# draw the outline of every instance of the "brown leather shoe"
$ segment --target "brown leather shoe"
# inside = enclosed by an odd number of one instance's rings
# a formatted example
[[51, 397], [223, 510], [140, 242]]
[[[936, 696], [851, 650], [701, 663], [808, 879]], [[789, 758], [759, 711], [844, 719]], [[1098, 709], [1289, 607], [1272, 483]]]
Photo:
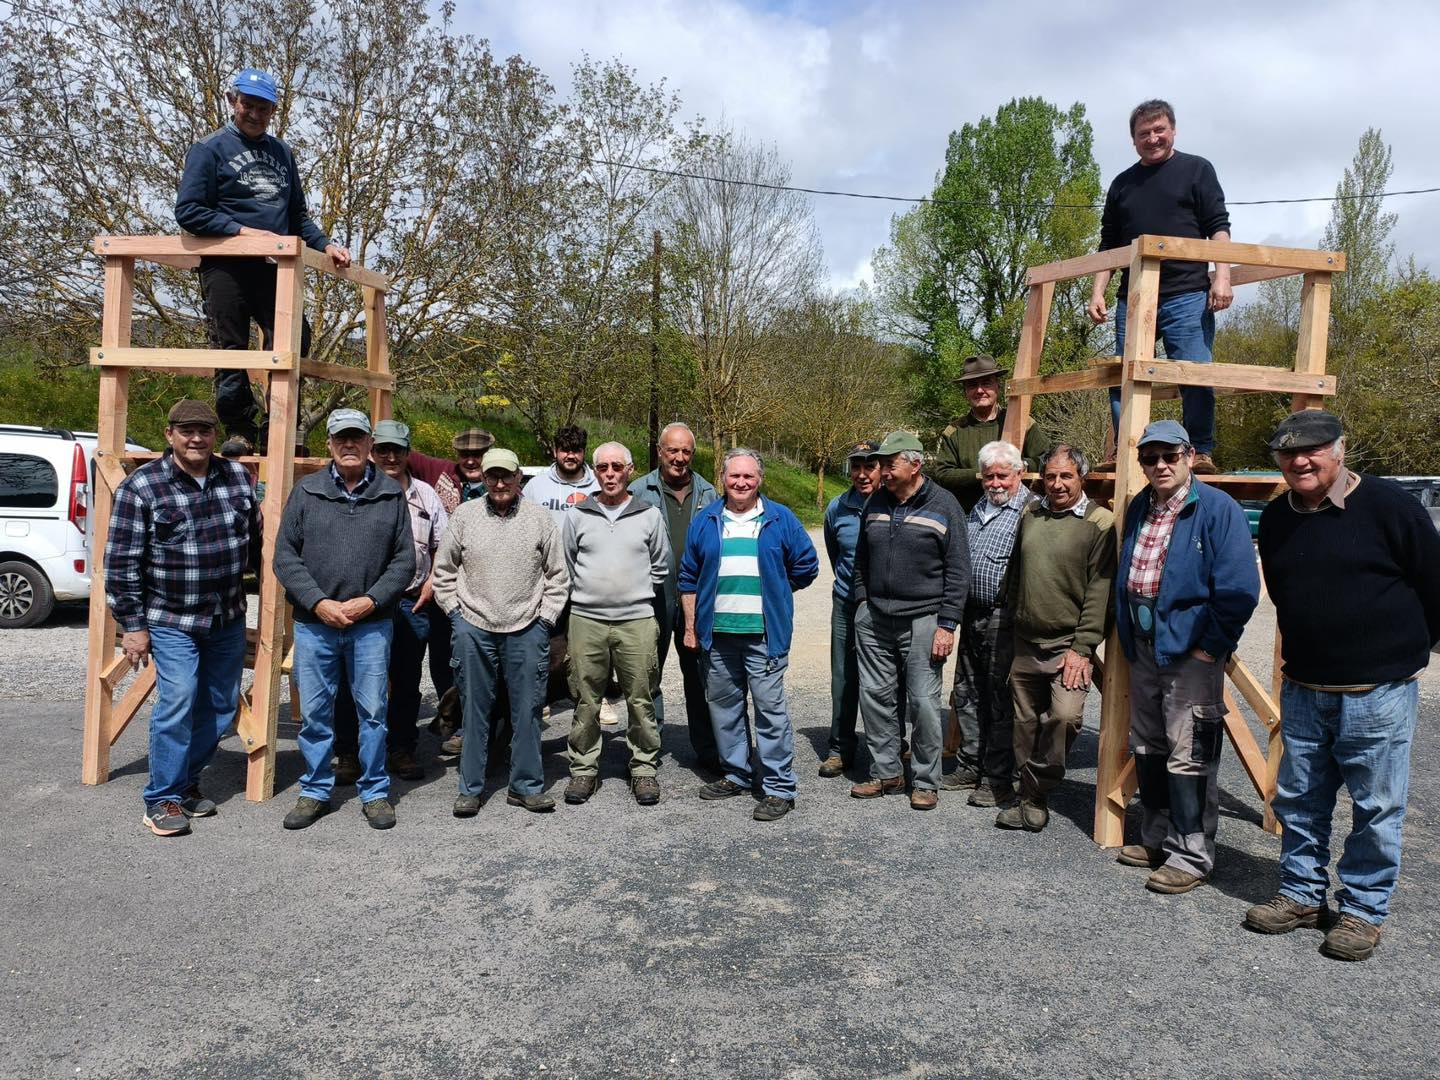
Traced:
[[830, 755], [819, 766], [818, 775], [823, 778], [833, 778], [842, 775], [846, 767], [844, 760], [839, 755]]
[[971, 806], [992, 808], [1003, 806], [1011, 801], [1014, 797], [1014, 788], [1010, 785], [998, 785], [982, 781], [975, 788], [967, 798], [967, 804]]
[[911, 808], [916, 810], [925, 811], [934, 809], [938, 803], [938, 795], [936, 791], [918, 788], [911, 791], [909, 799]]
[[903, 776], [891, 778], [874, 778], [853, 785], [850, 791], [851, 797], [859, 799], [868, 799], [881, 797], [887, 794], [899, 794], [904, 792], [905, 781]]
[[423, 779], [425, 774], [424, 767], [416, 761], [412, 752], [405, 750], [398, 750], [388, 755], [387, 762], [387, 769], [399, 779], [407, 781], [417, 781]]
[[661, 797], [661, 790], [658, 780], [655, 776], [639, 776], [631, 778], [631, 791], [638, 805], [649, 806], [658, 804]]
[[1212, 475], [1217, 473], [1217, 468], [1210, 454], [1196, 453], [1191, 464], [1191, 471], [1196, 474], [1203, 475]]
[[1043, 804], [1023, 797], [1018, 803], [1003, 810], [997, 816], [995, 824], [1000, 828], [1038, 832], [1042, 831], [1048, 823], [1049, 817], [1048, 808]]
[[581, 805], [587, 802], [599, 788], [600, 784], [599, 777], [592, 775], [574, 775], [568, 780], [563, 797], [565, 802], [570, 805]]
[[1265, 903], [1254, 906], [1247, 911], [1243, 923], [1247, 928], [1260, 933], [1275, 934], [1286, 933], [1301, 927], [1312, 928], [1317, 926], [1324, 907], [1301, 904], [1282, 894], [1278, 894]]
[[1151, 848], [1141, 845], [1126, 845], [1120, 849], [1115, 862], [1128, 866], [1147, 867], [1153, 870], [1159, 869], [1165, 863], [1165, 854], [1161, 848]]
[[1320, 948], [1322, 954], [1335, 959], [1351, 961], [1363, 961], [1372, 955], [1381, 935], [1381, 927], [1368, 922], [1348, 912], [1342, 912], [1337, 923], [1329, 930]]
[[1146, 888], [1154, 892], [1165, 894], [1179, 894], [1187, 892], [1206, 882], [1207, 877], [1166, 865], [1155, 870], [1146, 880]]

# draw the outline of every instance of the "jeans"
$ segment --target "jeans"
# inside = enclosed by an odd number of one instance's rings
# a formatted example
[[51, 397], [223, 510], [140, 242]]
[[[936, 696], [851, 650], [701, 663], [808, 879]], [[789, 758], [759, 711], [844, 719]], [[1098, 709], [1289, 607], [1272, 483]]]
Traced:
[[857, 722], [859, 706], [860, 686], [854, 622], [855, 606], [854, 600], [832, 595], [830, 650], [831, 678], [831, 722], [827, 749], [829, 756], [837, 756], [848, 766], [854, 763], [858, 749]]
[[[719, 772], [719, 757], [705, 691], [702, 654], [683, 645], [684, 618], [677, 608], [668, 612], [668, 616], [661, 619], [658, 634], [658, 670], [661, 675], [673, 641], [682, 676], [687, 723], [691, 744], [700, 766]], [[665, 713], [663, 694], [657, 692], [655, 699], [656, 723], [663, 728]], [[666, 605], [662, 603], [657, 606], [662, 615], [666, 615]]]
[[391, 618], [370, 618], [344, 628], [334, 628], [319, 622], [294, 623], [295, 669], [301, 700], [302, 724], [298, 741], [307, 768], [300, 781], [301, 794], [322, 802], [328, 801], [335, 784], [332, 763], [335, 700], [341, 683], [345, 681], [354, 700], [359, 724], [359, 757], [363, 772], [356, 784], [363, 803], [389, 797], [389, 777], [385, 766], [388, 668], [393, 626]]
[[[793, 801], [798, 781], [794, 769], [794, 736], [784, 692], [784, 678], [789, 656], [767, 657], [766, 637], [756, 634], [735, 634], [715, 633], [705, 664], [706, 685], [717, 746], [727, 780], [752, 790], [757, 771], [763, 794]], [[758, 770], [752, 762], [749, 732], [750, 719], [746, 706], [747, 689], [754, 709], [754, 729]]]
[[[937, 790], [942, 770], [942, 736], [940, 703], [944, 663], [933, 659], [931, 653], [938, 616], [889, 617], [868, 602], [856, 612], [855, 631], [860, 683], [860, 703], [871, 761], [871, 779], [892, 779], [905, 774], [899, 751], [904, 722], [901, 717], [902, 699], [911, 729], [912, 778], [915, 789]], [[903, 700], [898, 688], [904, 686]]]
[[660, 762], [661, 738], [655, 715], [654, 702], [658, 687], [657, 626], [654, 617], [615, 622], [592, 619], [571, 611], [567, 644], [570, 660], [570, 688], [576, 706], [568, 743], [570, 771], [573, 776], [596, 776], [603, 745], [599, 719], [600, 707], [612, 669], [624, 696], [628, 715], [626, 739], [630, 755], [629, 773], [631, 777], [655, 776]]
[[1385, 683], [1368, 692], [1348, 693], [1311, 690], [1286, 680], [1281, 690], [1283, 755], [1272, 808], [1283, 827], [1280, 860], [1280, 893], [1299, 903], [1318, 906], [1326, 902], [1332, 818], [1339, 786], [1345, 784], [1353, 801], [1353, 822], [1336, 869], [1341, 883], [1336, 897], [1339, 908], [1377, 926], [1384, 921], [1398, 876], [1408, 788], [1410, 752], [1418, 713], [1418, 680]]
[[[434, 623], [431, 608], [438, 609], [433, 600], [417, 615], [413, 610], [414, 600], [407, 597], [401, 599], [394, 613], [389, 665], [390, 691], [386, 722], [387, 732], [386, 751], [414, 753], [418, 744], [417, 720], [421, 698], [420, 685], [422, 664], [428, 645], [433, 646]], [[340, 685], [334, 707], [334, 750], [337, 755], [358, 753], [358, 724], [353, 696], [346, 685]], [[448, 645], [450, 629], [447, 617], [441, 633]]]
[[150, 719], [149, 781], [142, 795], [147, 807], [166, 800], [179, 801], [185, 792], [198, 783], [200, 775], [212, 758], [225, 731], [234, 722], [239, 698], [245, 649], [245, 622], [242, 618], [202, 633], [159, 627], [150, 629], [152, 661], [156, 672], [156, 699]]
[[[1158, 307], [1156, 332], [1163, 342], [1166, 356], [1171, 360], [1206, 363], [1211, 362], [1215, 327], [1214, 313], [1208, 310], [1208, 291], [1195, 291], [1163, 299]], [[1212, 387], [1181, 387], [1183, 424], [1197, 453], [1212, 454], [1215, 444], [1215, 395]], [[1116, 353], [1123, 358], [1127, 303], [1121, 299], [1116, 306]], [[1115, 387], [1110, 390], [1112, 422], [1118, 432], [1121, 396], [1120, 388]]]
[[550, 633], [537, 618], [525, 629], [505, 634], [483, 630], [468, 622], [458, 612], [452, 616], [452, 663], [463, 709], [463, 743], [458, 775], [459, 794], [479, 797], [484, 790], [490, 738], [490, 715], [501, 676], [508, 691], [512, 726], [509, 789], [520, 796], [541, 794], [544, 786], [540, 728], [549, 674]]

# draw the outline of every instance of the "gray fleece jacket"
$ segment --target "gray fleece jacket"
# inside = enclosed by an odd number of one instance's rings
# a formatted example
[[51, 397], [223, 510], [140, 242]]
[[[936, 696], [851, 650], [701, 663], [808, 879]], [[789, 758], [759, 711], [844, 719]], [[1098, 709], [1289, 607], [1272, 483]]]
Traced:
[[628, 621], [654, 616], [654, 600], [663, 593], [670, 565], [670, 548], [664, 515], [651, 504], [632, 496], [612, 522], [593, 494], [573, 506], [565, 518], [563, 547], [571, 581], [571, 610], [586, 618], [611, 622]]

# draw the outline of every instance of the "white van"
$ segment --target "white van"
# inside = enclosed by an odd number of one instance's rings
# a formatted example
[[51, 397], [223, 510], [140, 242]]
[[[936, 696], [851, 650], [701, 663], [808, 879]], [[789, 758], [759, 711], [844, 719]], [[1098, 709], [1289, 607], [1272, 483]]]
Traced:
[[[50, 615], [56, 601], [84, 601], [90, 594], [90, 550], [93, 527], [89, 514], [94, 486], [93, 456], [97, 440], [95, 433], [21, 425], [0, 425], [0, 629], [36, 626]], [[142, 451], [146, 448], [127, 442], [127, 450]]]

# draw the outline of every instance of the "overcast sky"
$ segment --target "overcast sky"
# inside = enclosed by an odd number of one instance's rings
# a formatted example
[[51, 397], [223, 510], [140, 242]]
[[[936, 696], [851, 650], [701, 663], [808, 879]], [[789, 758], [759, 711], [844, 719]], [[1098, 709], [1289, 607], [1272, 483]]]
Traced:
[[[1165, 97], [1177, 109], [1177, 148], [1210, 158], [1230, 201], [1331, 195], [1366, 126], [1378, 126], [1393, 151], [1392, 189], [1440, 186], [1440, 121], [1436, 115], [1440, 4], [1432, 2], [1350, 3], [1249, 2], [1146, 6], [1098, 0], [1048, 4], [1006, 0], [920, 0], [886, 3], [684, 0], [459, 0], [457, 28], [489, 39], [498, 57], [519, 53], [566, 89], [571, 65], [587, 50], [594, 58], [621, 57], [647, 82], [663, 78], [683, 97], [685, 114], [723, 120], [780, 148], [800, 186], [915, 196], [931, 192], [950, 131], [993, 112], [1012, 97], [1038, 95], [1063, 108], [1081, 100], [1095, 130], [1095, 151], [1104, 183], [1136, 159], [1125, 130], [1129, 108], [1149, 96]], [[886, 240], [895, 204], [817, 196], [812, 201], [833, 283], [845, 287], [868, 277], [871, 253]], [[1236, 241], [1314, 247], [1330, 214], [1328, 202], [1286, 206], [1230, 206]], [[1440, 267], [1439, 193], [1387, 199], [1387, 209], [1398, 213], [1397, 252], [1433, 269]]]

